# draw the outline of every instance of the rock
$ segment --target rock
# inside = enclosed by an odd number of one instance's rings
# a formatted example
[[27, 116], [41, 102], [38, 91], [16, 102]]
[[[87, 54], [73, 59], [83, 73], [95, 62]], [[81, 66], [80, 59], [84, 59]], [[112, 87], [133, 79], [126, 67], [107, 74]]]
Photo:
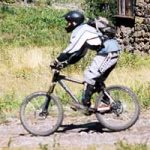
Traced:
[[119, 43], [121, 44], [121, 47], [125, 48], [129, 51], [138, 51], [141, 53], [149, 53], [150, 45], [150, 0], [137, 0], [135, 10], [135, 24], [134, 28], [124, 27], [126, 26], [121, 26], [118, 30], [118, 35], [117, 35], [119, 39]]
[[148, 32], [150, 32], [150, 23], [148, 26], [147, 24]]
[[143, 29], [145, 32], [148, 32], [148, 28], [146, 24], [145, 26], [144, 24]]
[[150, 40], [149, 38], [144, 38], [144, 42], [149, 42]]
[[144, 24], [150, 24], [150, 18], [145, 18], [143, 21]]
[[150, 0], [144, 0], [145, 3], [150, 3]]

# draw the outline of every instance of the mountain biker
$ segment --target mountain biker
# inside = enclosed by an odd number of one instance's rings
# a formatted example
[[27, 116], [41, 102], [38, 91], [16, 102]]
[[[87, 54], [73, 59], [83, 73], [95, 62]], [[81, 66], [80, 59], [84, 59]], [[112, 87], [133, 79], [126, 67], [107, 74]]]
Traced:
[[[84, 73], [84, 81], [85, 87], [83, 93], [82, 100], [82, 104], [88, 109], [91, 105], [91, 97], [94, 92], [95, 84], [96, 84], [98, 80], [102, 82], [104, 81], [115, 66], [117, 62], [120, 49], [119, 45], [114, 37], [110, 37], [104, 36], [103, 32], [98, 32], [94, 26], [93, 28], [90, 24], [84, 23], [85, 18], [83, 14], [81, 12], [77, 11], [71, 11], [64, 15], [64, 17], [67, 22], [66, 31], [69, 32], [67, 33], [72, 32], [69, 45], [68, 46], [62, 53], [60, 53], [58, 57], [51, 63], [51, 67], [52, 67], [56, 68], [61, 66], [62, 68], [75, 63], [81, 59], [86, 54], [88, 49], [95, 50], [97, 53], [93, 60]], [[106, 18], [103, 19], [106, 20]]]

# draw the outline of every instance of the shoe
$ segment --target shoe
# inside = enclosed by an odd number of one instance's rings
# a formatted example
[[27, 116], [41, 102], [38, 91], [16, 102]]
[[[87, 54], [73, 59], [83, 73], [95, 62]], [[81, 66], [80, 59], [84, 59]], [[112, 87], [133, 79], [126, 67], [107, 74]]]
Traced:
[[107, 103], [105, 103], [101, 101], [98, 107], [97, 106], [97, 111], [100, 111], [98, 112], [103, 113], [109, 111], [111, 108], [111, 106], [106, 104]]
[[90, 108], [91, 104], [91, 102], [86, 100], [82, 100], [82, 104], [85, 108], [86, 107]]

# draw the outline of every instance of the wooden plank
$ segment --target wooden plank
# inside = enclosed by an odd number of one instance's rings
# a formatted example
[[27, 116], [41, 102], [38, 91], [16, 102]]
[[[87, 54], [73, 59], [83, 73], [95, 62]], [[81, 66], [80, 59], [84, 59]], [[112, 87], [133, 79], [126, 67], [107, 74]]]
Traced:
[[126, 16], [133, 16], [133, 0], [126, 0]]
[[117, 0], [118, 4], [117, 7], [118, 5], [118, 15], [121, 15], [121, 0]]
[[121, 0], [122, 6], [122, 15], [125, 15], [125, 0]]

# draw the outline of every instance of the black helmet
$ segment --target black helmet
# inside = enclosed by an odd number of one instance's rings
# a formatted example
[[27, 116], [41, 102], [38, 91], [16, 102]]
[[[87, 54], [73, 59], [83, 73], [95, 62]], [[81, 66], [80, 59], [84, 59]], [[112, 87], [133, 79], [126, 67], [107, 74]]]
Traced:
[[72, 11], [68, 12], [68, 13], [64, 15], [65, 19], [68, 23], [66, 28], [65, 28], [67, 32], [71, 32], [73, 30], [78, 26], [84, 22], [84, 15], [81, 13], [77, 11]]

